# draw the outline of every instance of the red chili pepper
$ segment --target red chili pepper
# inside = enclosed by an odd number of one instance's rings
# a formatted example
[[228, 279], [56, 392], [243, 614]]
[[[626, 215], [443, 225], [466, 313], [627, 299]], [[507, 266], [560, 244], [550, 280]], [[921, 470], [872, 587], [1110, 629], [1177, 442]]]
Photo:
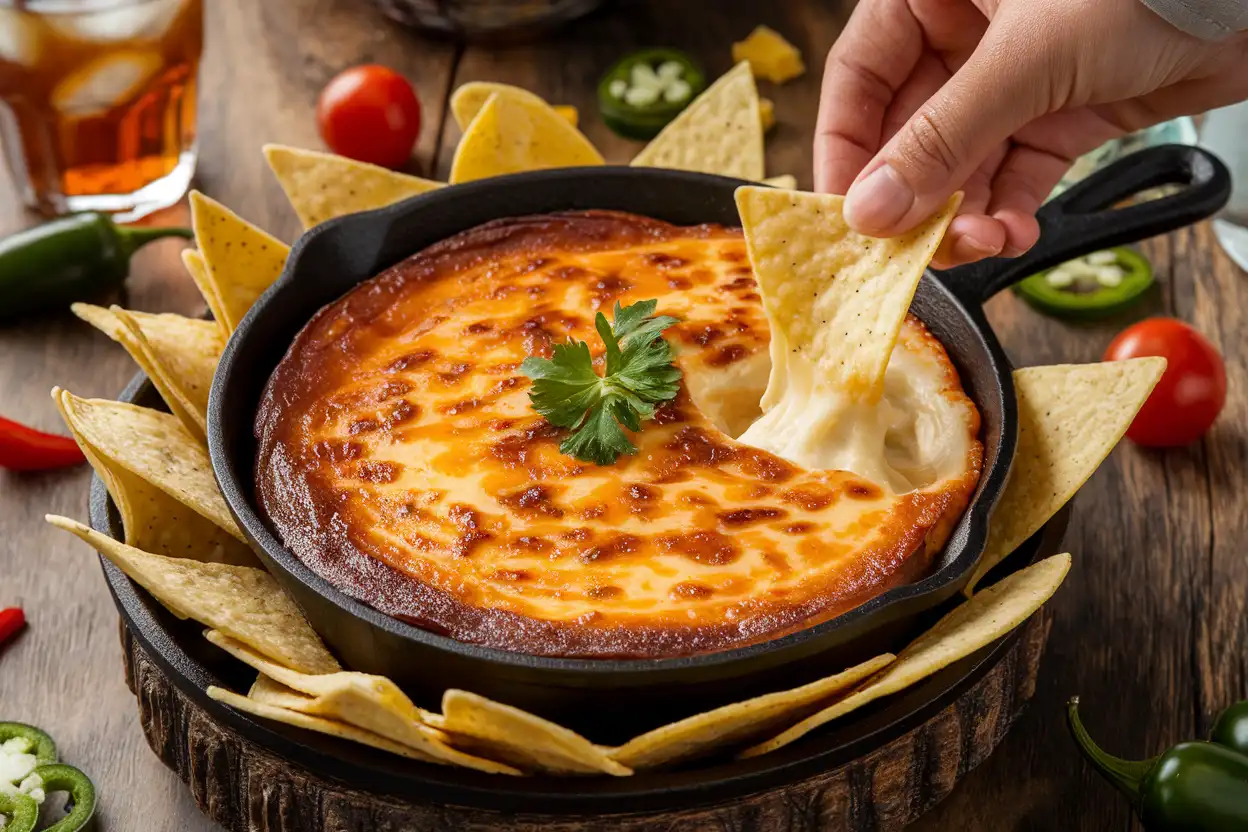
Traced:
[[84, 454], [72, 438], [38, 431], [0, 416], [0, 468], [16, 471], [33, 471], [55, 469], [79, 464], [85, 461]]
[[25, 617], [22, 609], [14, 607], [0, 610], [0, 645], [6, 644], [25, 624]]

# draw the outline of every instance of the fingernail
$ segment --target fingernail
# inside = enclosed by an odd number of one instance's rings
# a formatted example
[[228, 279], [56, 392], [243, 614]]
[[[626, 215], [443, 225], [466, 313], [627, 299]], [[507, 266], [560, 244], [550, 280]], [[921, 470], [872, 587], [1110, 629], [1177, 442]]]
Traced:
[[888, 232], [909, 212], [915, 200], [915, 193], [896, 170], [886, 163], [876, 169], [865, 178], [850, 187], [844, 206], [844, 213], [847, 223], [858, 232], [867, 234]]
[[971, 262], [989, 257], [996, 256], [1001, 253], [1000, 248], [964, 234], [954, 245], [954, 254], [960, 262]]

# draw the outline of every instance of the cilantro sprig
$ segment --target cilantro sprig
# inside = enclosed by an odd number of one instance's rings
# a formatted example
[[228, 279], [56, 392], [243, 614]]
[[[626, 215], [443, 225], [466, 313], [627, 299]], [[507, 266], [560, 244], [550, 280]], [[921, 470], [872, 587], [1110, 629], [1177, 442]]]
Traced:
[[609, 466], [622, 454], [634, 454], [637, 450], [622, 428], [639, 431], [642, 421], [653, 419], [657, 405], [676, 397], [682, 372], [673, 364], [673, 347], [660, 335], [678, 320], [670, 316], [654, 316], [658, 301], [652, 299], [622, 307], [617, 301], [611, 322], [599, 311], [594, 325], [606, 349], [605, 375], [597, 375], [587, 342], [572, 340], [553, 346], [553, 358], [529, 357], [521, 364], [521, 372], [534, 381], [529, 395], [533, 408], [553, 425], [571, 430], [559, 451], [582, 460]]

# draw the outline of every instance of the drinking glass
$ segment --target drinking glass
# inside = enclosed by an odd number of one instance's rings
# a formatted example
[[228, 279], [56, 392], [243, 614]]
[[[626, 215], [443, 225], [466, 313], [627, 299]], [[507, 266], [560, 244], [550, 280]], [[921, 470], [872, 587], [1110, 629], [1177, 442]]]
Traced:
[[30, 207], [47, 214], [94, 210], [116, 213], [120, 221], [134, 219], [177, 202], [189, 186], [195, 163], [196, 82], [203, 37], [203, 0], [0, 0], [0, 143], [22, 200]]

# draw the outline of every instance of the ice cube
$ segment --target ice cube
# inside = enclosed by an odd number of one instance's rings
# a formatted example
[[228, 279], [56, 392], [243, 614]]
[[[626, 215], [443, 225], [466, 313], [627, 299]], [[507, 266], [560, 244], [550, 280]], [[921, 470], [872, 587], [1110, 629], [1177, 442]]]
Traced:
[[160, 38], [176, 19], [185, 0], [149, 0], [138, 4], [91, 12], [67, 13], [47, 16], [48, 23], [62, 35], [92, 42], [111, 42]]
[[38, 22], [29, 15], [10, 9], [0, 7], [0, 60], [26, 66], [32, 65], [38, 60], [41, 50], [43, 32]]
[[53, 91], [50, 103], [61, 113], [80, 116], [102, 111], [125, 102], [141, 89], [150, 78], [160, 71], [162, 62], [160, 54], [153, 51], [126, 50], [104, 55], [76, 70], [60, 82]]

